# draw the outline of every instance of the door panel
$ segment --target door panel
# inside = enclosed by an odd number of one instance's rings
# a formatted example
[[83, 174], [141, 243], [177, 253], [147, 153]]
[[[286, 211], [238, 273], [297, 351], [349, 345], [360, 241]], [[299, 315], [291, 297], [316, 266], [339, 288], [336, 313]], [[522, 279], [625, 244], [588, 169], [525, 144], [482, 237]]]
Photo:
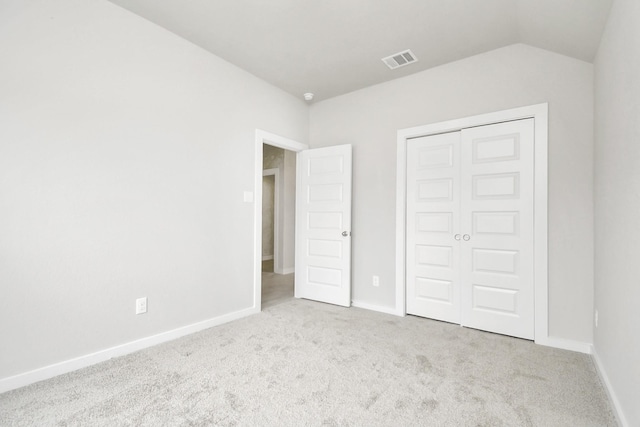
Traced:
[[463, 266], [461, 282], [462, 325], [470, 327], [533, 340], [534, 335], [533, 228], [533, 204], [534, 192], [533, 159], [534, 148], [533, 131], [533, 119], [515, 121], [461, 130], [462, 157], [461, 168], [461, 232], [467, 240], [463, 240], [461, 246], [461, 262]]
[[350, 145], [337, 146], [303, 151], [298, 154], [297, 167], [295, 292], [296, 298], [303, 298], [350, 307], [351, 299], [350, 257], [351, 253], [351, 185], [352, 153]]
[[459, 222], [460, 200], [459, 188], [460, 172], [459, 160], [460, 132], [418, 138], [408, 141], [407, 152], [407, 313], [455, 323], [460, 323], [459, 287], [460, 268], [459, 261], [460, 243], [454, 238]]
[[460, 324], [469, 327], [529, 339], [534, 337], [534, 301], [533, 204], [534, 190], [533, 159], [534, 149], [533, 118], [466, 129], [456, 132], [407, 140], [407, 233], [406, 261], [407, 313]]

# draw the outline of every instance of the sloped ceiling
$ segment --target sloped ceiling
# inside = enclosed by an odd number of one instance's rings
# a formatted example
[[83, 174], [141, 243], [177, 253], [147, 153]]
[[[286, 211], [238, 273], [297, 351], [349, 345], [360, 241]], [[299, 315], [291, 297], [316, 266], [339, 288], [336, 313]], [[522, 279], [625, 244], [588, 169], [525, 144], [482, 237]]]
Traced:
[[[180, 36], [284, 90], [298, 97], [307, 92], [315, 93], [315, 101], [332, 97], [473, 55], [516, 43], [524, 43], [590, 62], [594, 60], [612, 0], [289, 0], [109, 0]], [[379, 59], [406, 49], [411, 49], [419, 59], [417, 63], [391, 71]]]

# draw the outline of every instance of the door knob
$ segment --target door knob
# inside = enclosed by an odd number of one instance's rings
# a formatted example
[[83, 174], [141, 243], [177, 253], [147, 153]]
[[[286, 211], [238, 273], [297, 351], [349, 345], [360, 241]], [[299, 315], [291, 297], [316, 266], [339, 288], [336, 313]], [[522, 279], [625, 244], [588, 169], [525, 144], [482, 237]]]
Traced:
[[460, 234], [456, 234], [454, 237], [455, 240], [460, 241], [461, 237], [461, 235]]
[[469, 241], [470, 239], [470, 235], [466, 234], [463, 236], [463, 238], [465, 241]]
[[343, 231], [342, 234], [342, 236], [347, 237], [350, 233], [346, 231]]

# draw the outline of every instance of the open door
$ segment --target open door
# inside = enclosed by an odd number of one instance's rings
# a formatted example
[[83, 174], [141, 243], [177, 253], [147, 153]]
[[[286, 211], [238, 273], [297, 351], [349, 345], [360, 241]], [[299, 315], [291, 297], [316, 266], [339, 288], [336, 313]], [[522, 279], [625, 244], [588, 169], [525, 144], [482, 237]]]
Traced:
[[349, 307], [351, 302], [351, 202], [352, 160], [352, 145], [335, 146], [298, 152], [297, 167], [296, 198], [295, 298], [302, 298]]

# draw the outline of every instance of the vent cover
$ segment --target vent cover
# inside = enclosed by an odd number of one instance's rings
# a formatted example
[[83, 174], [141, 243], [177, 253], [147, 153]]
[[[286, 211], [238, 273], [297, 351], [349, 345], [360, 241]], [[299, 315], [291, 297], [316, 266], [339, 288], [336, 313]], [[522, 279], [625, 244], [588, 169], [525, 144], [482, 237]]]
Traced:
[[408, 65], [418, 61], [418, 60], [414, 53], [409, 50], [403, 51], [381, 59], [391, 70]]

